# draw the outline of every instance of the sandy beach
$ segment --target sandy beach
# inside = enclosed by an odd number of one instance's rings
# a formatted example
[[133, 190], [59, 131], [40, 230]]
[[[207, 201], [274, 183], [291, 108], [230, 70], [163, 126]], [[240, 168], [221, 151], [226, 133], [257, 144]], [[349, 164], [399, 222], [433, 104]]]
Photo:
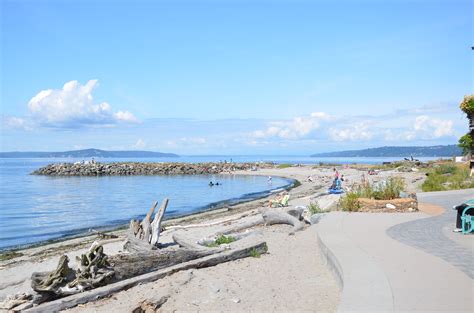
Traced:
[[[207, 268], [182, 271], [154, 282], [143, 284], [115, 294], [110, 297], [78, 306], [69, 311], [94, 312], [129, 312], [139, 307], [145, 300], [160, 297], [166, 300], [160, 310], [167, 311], [320, 311], [332, 312], [336, 310], [340, 297], [340, 287], [327, 265], [321, 260], [316, 231], [318, 224], [307, 227], [293, 235], [289, 235], [291, 225], [255, 226], [268, 245], [268, 252], [258, 257], [250, 257]], [[0, 301], [9, 295], [22, 292], [31, 292], [30, 277], [33, 272], [53, 270], [56, 266], [59, 256], [66, 252], [72, 261], [80, 254], [85, 252], [93, 241], [98, 238], [94, 235], [18, 251], [22, 256], [0, 262]], [[337, 209], [338, 195], [327, 195], [326, 191], [334, 176], [332, 167], [325, 166], [302, 165], [284, 168], [263, 169], [256, 171], [240, 171], [233, 174], [248, 175], [280, 176], [298, 180], [302, 184], [289, 191], [290, 196], [289, 207], [306, 206], [311, 202], [318, 202], [322, 209]], [[260, 199], [230, 207], [167, 221], [164, 226], [210, 223], [225, 219], [239, 221], [250, 219], [263, 211], [267, 207], [268, 199]], [[379, 181], [391, 176], [401, 176], [405, 181], [407, 191], [417, 191], [424, 178], [424, 174], [419, 172], [398, 172], [394, 170], [380, 171], [379, 175], [367, 176], [367, 167], [361, 165], [346, 168], [338, 167], [339, 172], [344, 175], [346, 187], [360, 181], [363, 176], [374, 182]], [[113, 255], [123, 250], [125, 229], [112, 232], [119, 238], [100, 240], [107, 255]], [[163, 231], [159, 242], [164, 245], [173, 243], [172, 237], [174, 229]], [[222, 225], [194, 229], [195, 235], [218, 231]], [[308, 181], [308, 176], [312, 177], [312, 182]]]

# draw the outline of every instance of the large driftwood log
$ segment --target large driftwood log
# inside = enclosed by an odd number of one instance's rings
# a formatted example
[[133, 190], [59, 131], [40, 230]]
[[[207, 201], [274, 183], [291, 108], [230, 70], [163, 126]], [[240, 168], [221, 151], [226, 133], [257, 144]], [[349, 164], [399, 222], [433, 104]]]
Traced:
[[[207, 227], [216, 226], [221, 224], [230, 223], [236, 221], [238, 221], [244, 218], [250, 216], [248, 215], [250, 214], [244, 214], [239, 216], [221, 220], [209, 223], [194, 224], [186, 225], [176, 225], [166, 226], [166, 230], [171, 230], [186, 229], [197, 228]], [[249, 215], [254, 215], [253, 213]]]
[[222, 263], [246, 257], [257, 254], [262, 254], [267, 252], [267, 246], [260, 236], [249, 236], [231, 244], [231, 249], [190, 261], [139, 276], [124, 280], [101, 287], [76, 294], [57, 300], [45, 303], [27, 310], [24, 312], [56, 312], [98, 299], [120, 291], [125, 290], [137, 285], [155, 281], [162, 278], [180, 271], [195, 268], [201, 268], [213, 266]]
[[203, 250], [173, 249], [168, 249], [164, 250], [157, 250], [153, 253], [147, 252], [120, 254], [114, 255], [109, 258], [110, 263], [114, 265], [115, 275], [112, 281], [117, 281], [137, 276], [183, 263], [219, 252], [212, 249]]
[[265, 222], [265, 225], [280, 224], [285, 224], [292, 225], [293, 229], [291, 233], [289, 234], [294, 234], [294, 233], [303, 229], [305, 224], [298, 219], [291, 215], [287, 213], [277, 209], [269, 209], [262, 213], [263, 218]]
[[51, 272], [33, 272], [31, 279], [32, 280], [31, 285], [32, 289], [38, 292], [58, 294], [59, 290], [75, 278], [75, 274], [73, 270], [68, 266], [69, 258], [65, 255], [61, 256], [56, 269]]
[[127, 234], [127, 239], [124, 245], [124, 249], [130, 252], [140, 252], [154, 250], [158, 249], [158, 244], [161, 228], [161, 222], [165, 213], [169, 200], [165, 198], [158, 211], [155, 215], [152, 222], [152, 217], [158, 202], [155, 202], [152, 206], [144, 219], [140, 222], [137, 220], [130, 220], [129, 230]]
[[78, 264], [78, 268], [74, 271], [68, 266], [69, 258], [65, 255], [61, 256], [56, 270], [49, 272], [33, 272], [31, 279], [31, 285], [33, 290], [39, 293], [39, 297], [35, 298], [35, 301], [40, 302], [51, 298], [69, 295], [77, 293], [103, 285], [114, 275], [114, 271], [110, 266], [107, 260], [107, 256], [103, 252], [103, 247], [95, 241], [88, 251], [77, 258]]

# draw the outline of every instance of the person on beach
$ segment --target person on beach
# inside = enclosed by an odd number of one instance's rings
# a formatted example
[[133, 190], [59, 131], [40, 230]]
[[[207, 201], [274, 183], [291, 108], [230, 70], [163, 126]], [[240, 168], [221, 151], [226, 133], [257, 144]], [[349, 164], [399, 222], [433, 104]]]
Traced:
[[272, 178], [270, 175], [268, 178], [268, 183], [271, 184], [272, 184]]
[[313, 179], [311, 175], [310, 176], [309, 175], [307, 179], [308, 181], [309, 182], [313, 182]]
[[334, 174], [336, 179], [340, 178], [339, 177], [339, 173], [337, 169], [335, 168], [333, 168]]

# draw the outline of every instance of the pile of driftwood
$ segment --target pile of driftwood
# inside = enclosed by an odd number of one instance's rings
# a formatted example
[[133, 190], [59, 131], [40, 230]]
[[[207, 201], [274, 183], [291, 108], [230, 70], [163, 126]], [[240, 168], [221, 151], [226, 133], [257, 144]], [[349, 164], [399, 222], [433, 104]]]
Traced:
[[[142, 221], [131, 220], [124, 248], [125, 252], [110, 256], [106, 256], [100, 243], [94, 242], [88, 251], [77, 259], [77, 269], [69, 268], [69, 258], [64, 254], [60, 259], [57, 267], [53, 272], [33, 273], [32, 278], [32, 288], [36, 293], [28, 303], [23, 303], [20, 309], [28, 309], [32, 311], [58, 311], [97, 299], [139, 284], [153, 281], [182, 270], [207, 267], [221, 263], [249, 256], [256, 253], [261, 254], [267, 252], [267, 245], [258, 231], [243, 231], [260, 224], [288, 224], [293, 226], [291, 234], [302, 229], [304, 225], [301, 216], [302, 211], [292, 210], [270, 209], [251, 218], [240, 220], [230, 219], [208, 224], [204, 224], [168, 227], [174, 231], [173, 238], [174, 244], [164, 246], [160, 246], [159, 240], [162, 230], [161, 223], [168, 204], [168, 199], [165, 199], [156, 214], [156, 201]], [[204, 244], [207, 239], [196, 238], [189, 234], [188, 228], [212, 226], [219, 223], [227, 223], [232, 225], [223, 228], [219, 233], [210, 234], [205, 238], [214, 238], [219, 235], [231, 235], [236, 241], [225, 245], [214, 247], [209, 247]]]

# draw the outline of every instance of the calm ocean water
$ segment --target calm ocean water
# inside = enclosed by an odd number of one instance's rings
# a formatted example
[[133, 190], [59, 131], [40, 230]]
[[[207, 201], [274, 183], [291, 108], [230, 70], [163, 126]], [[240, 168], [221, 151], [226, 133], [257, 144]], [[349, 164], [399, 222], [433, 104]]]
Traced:
[[[29, 175], [33, 170], [50, 163], [78, 161], [75, 159], [0, 159], [0, 178], [1, 182], [0, 199], [0, 249], [28, 245], [48, 240], [81, 234], [91, 228], [98, 229], [123, 225], [133, 218], [143, 217], [155, 199], [160, 202], [166, 197], [171, 199], [165, 216], [178, 216], [221, 206], [225, 204], [248, 200], [263, 196], [274, 190], [291, 185], [291, 180], [274, 177], [271, 186], [266, 177], [229, 175], [169, 176], [55, 177]], [[308, 163], [327, 162], [350, 163], [380, 163], [388, 159], [353, 158], [349, 159], [296, 157], [236, 156], [188, 156], [179, 158], [139, 159], [96, 159], [100, 162], [127, 161], [162, 162], [170, 161], [189, 162], [226, 161], [242, 162], [271, 161], [279, 163]], [[217, 187], [209, 187], [208, 183], [212, 180], [223, 184]]]

